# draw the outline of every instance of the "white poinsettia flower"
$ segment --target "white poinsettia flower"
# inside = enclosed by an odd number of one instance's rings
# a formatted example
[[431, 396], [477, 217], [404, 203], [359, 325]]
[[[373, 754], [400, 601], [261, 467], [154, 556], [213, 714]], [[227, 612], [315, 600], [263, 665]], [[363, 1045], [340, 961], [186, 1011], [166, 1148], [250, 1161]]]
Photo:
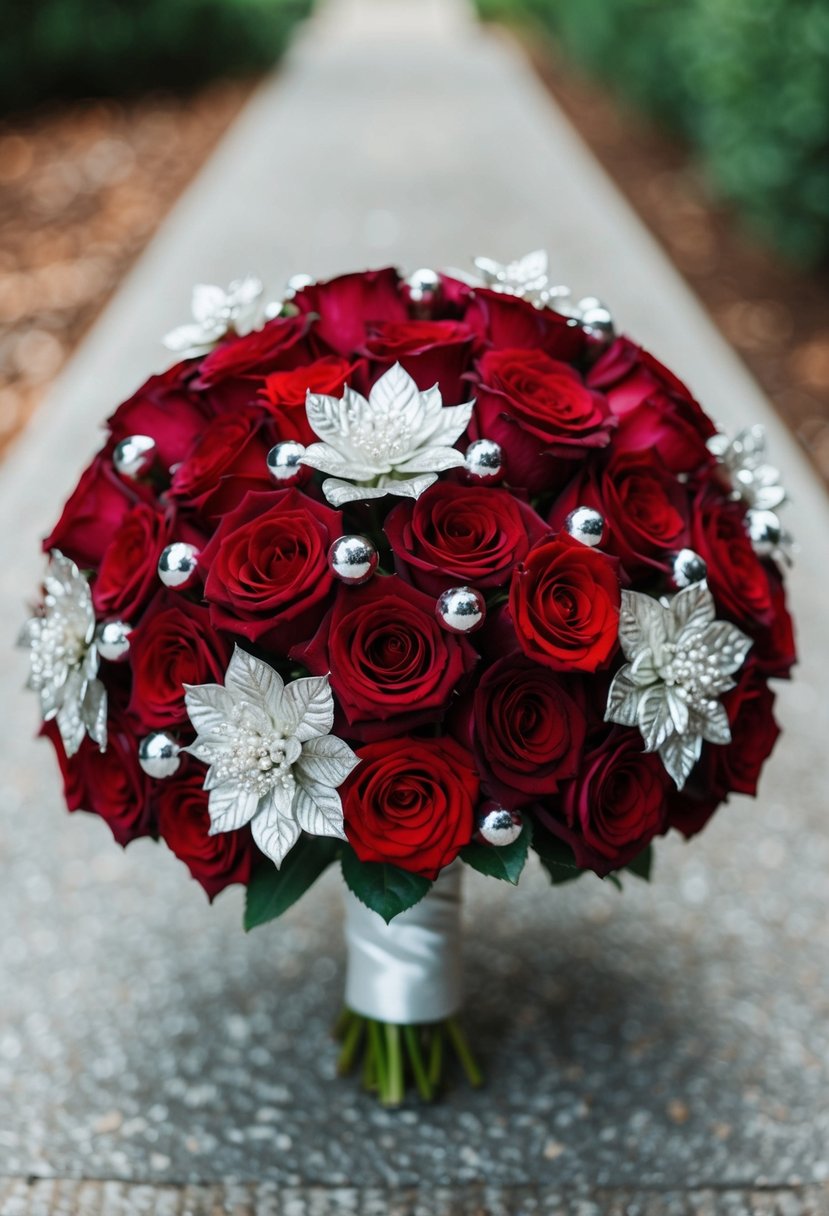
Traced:
[[734, 497], [743, 500], [748, 507], [760, 510], [774, 511], [787, 500], [788, 495], [781, 481], [780, 471], [768, 462], [765, 429], [762, 425], [758, 424], [738, 431], [733, 438], [721, 433], [710, 438], [707, 445], [712, 454], [716, 456], [729, 480]]
[[240, 335], [248, 333], [256, 322], [264, 286], [258, 278], [249, 275], [230, 284], [227, 290], [215, 285], [199, 284], [194, 287], [192, 297], [193, 322], [177, 327], [163, 338], [164, 346], [182, 358], [189, 358], [207, 353], [223, 338], [231, 332]]
[[44, 583], [44, 598], [37, 611], [24, 625], [19, 644], [30, 651], [30, 673], [27, 686], [38, 693], [43, 720], [56, 721], [67, 756], [76, 755], [86, 734], [104, 751], [107, 743], [107, 697], [105, 688], [97, 677], [99, 658], [95, 642], [95, 616], [88, 582], [74, 563], [57, 550], [52, 550]]
[[209, 766], [203, 786], [209, 791], [210, 834], [235, 830], [249, 823], [256, 845], [279, 866], [302, 832], [345, 839], [341, 801], [337, 789], [360, 761], [344, 741], [330, 734], [334, 718], [334, 705], [328, 677], [301, 678], [288, 684], [267, 664], [236, 646], [223, 684], [185, 685], [185, 704], [198, 737], [186, 750]]
[[658, 752], [677, 789], [681, 789], [699, 758], [704, 740], [722, 746], [732, 740], [727, 713], [718, 698], [736, 684], [730, 677], [742, 666], [752, 642], [733, 624], [715, 619], [714, 600], [704, 580], [679, 592], [671, 600], [661, 602], [645, 594], [623, 590], [618, 637], [628, 663], [619, 670], [610, 687], [604, 720], [640, 728], [647, 752]]
[[539, 249], [509, 263], [500, 263], [488, 257], [478, 257], [474, 259], [474, 265], [481, 275], [486, 285], [494, 290], [523, 297], [543, 290], [548, 284], [548, 256], [545, 250]]
[[436, 481], [439, 473], [464, 464], [464, 455], [452, 446], [467, 429], [475, 401], [445, 408], [438, 385], [423, 392], [398, 363], [392, 366], [372, 387], [368, 400], [346, 385], [341, 399], [308, 392], [306, 406], [307, 420], [320, 441], [307, 447], [301, 462], [329, 475], [321, 487], [330, 503], [338, 508], [347, 502], [384, 497], [386, 493], [415, 499]]

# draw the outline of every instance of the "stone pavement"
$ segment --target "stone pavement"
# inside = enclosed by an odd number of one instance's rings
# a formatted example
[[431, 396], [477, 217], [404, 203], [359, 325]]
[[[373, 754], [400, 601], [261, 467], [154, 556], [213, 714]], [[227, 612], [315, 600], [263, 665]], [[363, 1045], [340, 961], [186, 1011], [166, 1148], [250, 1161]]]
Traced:
[[334, 874], [280, 923], [244, 936], [241, 893], [229, 891], [212, 909], [172, 855], [144, 840], [121, 853], [100, 821], [63, 813], [51, 753], [33, 740], [35, 704], [18, 691], [25, 673], [21, 654], [3, 663], [5, 717], [0, 745], [0, 1213], [175, 1213], [515, 1213], [827, 1213], [829, 1171], [829, 832], [826, 821], [829, 649], [829, 507], [812, 474], [737, 360], [507, 42], [476, 28], [460, 0], [329, 0], [277, 78], [264, 86], [133, 273], [0, 474], [0, 633], [12, 639], [41, 570], [36, 547], [96, 442], [96, 423], [162, 358], [157, 338], [186, 315], [190, 284], [256, 269], [276, 288], [291, 271], [325, 274], [369, 264], [464, 265], [478, 251], [504, 258], [545, 245], [562, 281], [609, 300], [622, 324], [686, 377], [711, 412], [728, 426], [762, 419], [794, 494], [789, 520], [803, 548], [791, 583], [804, 662], [795, 685], [781, 689], [778, 714], [787, 731], [756, 801], [736, 800], [690, 849], [675, 839], [660, 844], [653, 884], [629, 881], [624, 895], [593, 879], [553, 892], [536, 870], [514, 892], [482, 879], [468, 883], [466, 958], [469, 1032], [488, 1062], [489, 1085], [483, 1092], [453, 1091], [439, 1108], [383, 1112], [334, 1076], [334, 1051], [325, 1035], [342, 983], [339, 886]]

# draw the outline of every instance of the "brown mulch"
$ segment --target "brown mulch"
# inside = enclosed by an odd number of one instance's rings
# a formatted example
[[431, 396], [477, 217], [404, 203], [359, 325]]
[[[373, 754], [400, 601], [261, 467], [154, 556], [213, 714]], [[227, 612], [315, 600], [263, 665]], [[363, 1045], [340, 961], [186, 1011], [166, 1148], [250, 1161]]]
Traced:
[[72, 351], [185, 186], [194, 175], [251, 92], [252, 83], [221, 82], [186, 98], [156, 95], [133, 101], [95, 100], [0, 122], [0, 453], [17, 434]]
[[829, 485], [829, 270], [806, 272], [791, 265], [747, 234], [727, 207], [713, 202], [687, 148], [564, 61], [553, 45], [536, 37], [522, 39], [537, 73], [610, 176], [636, 210], [704, 304], [718, 327], [740, 354]]

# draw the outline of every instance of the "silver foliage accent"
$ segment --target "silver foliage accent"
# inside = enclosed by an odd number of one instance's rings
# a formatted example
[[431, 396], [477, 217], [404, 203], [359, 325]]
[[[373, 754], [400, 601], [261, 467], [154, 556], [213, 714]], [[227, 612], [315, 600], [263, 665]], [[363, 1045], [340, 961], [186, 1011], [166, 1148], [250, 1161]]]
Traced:
[[203, 785], [209, 792], [210, 834], [235, 830], [249, 823], [256, 845], [279, 867], [301, 832], [345, 839], [341, 801], [337, 789], [360, 761], [344, 741], [330, 734], [334, 718], [334, 701], [327, 676], [298, 679], [286, 685], [272, 667], [237, 646], [226, 671], [225, 684], [185, 685], [185, 703], [198, 737], [186, 750], [209, 766]]
[[703, 741], [721, 745], [732, 741], [727, 714], [718, 697], [736, 685], [732, 677], [743, 664], [752, 643], [734, 624], [716, 619], [713, 598], [705, 580], [685, 588], [671, 599], [660, 601], [642, 593], [623, 590], [619, 630], [620, 645], [628, 662], [616, 674], [609, 690], [605, 720], [640, 729], [647, 752], [658, 752], [677, 788], [681, 790], [700, 755]]
[[399, 364], [393, 365], [373, 386], [367, 399], [346, 385], [341, 398], [308, 392], [306, 406], [308, 422], [321, 441], [308, 446], [300, 462], [328, 475], [322, 487], [329, 502], [338, 508], [351, 501], [379, 498], [389, 494], [415, 499], [436, 480], [441, 471], [464, 465], [464, 455], [452, 446], [467, 429], [475, 401], [445, 408], [438, 386], [422, 392]]
[[549, 275], [548, 255], [542, 248], [509, 263], [500, 263], [488, 257], [476, 257], [473, 264], [481, 277], [482, 284], [492, 290], [527, 300], [537, 308], [549, 308], [571, 319], [571, 323], [580, 325], [592, 336], [608, 340], [614, 336], [613, 320], [605, 306], [596, 297], [586, 297], [577, 300], [568, 286], [554, 283]]
[[249, 275], [232, 282], [226, 290], [216, 285], [199, 284], [194, 287], [192, 295], [192, 307], [193, 321], [173, 329], [164, 337], [163, 344], [180, 358], [189, 358], [207, 353], [223, 338], [230, 333], [246, 334], [253, 328], [258, 316], [263, 289], [263, 283], [255, 276]]
[[720, 463], [730, 483], [734, 498], [744, 501], [748, 507], [760, 510], [774, 511], [789, 498], [782, 483], [780, 471], [768, 462], [765, 428], [759, 424], [739, 430], [733, 438], [721, 433], [710, 438], [707, 444], [708, 448]]
[[52, 550], [44, 582], [44, 597], [34, 615], [26, 622], [19, 640], [20, 645], [29, 650], [30, 672], [26, 686], [38, 693], [43, 720], [56, 720], [67, 757], [76, 755], [86, 734], [104, 751], [107, 743], [107, 693], [98, 677], [99, 657], [95, 641], [96, 624], [89, 584], [74, 563], [57, 550]]

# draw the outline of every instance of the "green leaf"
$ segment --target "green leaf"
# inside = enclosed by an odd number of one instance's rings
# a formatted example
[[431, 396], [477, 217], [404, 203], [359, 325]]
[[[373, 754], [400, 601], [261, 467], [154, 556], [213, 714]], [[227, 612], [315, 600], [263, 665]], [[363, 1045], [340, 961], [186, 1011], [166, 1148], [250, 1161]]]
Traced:
[[375, 863], [361, 862], [352, 849], [345, 845], [342, 854], [342, 873], [347, 886], [359, 900], [389, 923], [395, 916], [418, 903], [426, 894], [432, 885], [428, 879], [401, 869], [388, 863]]
[[526, 862], [532, 837], [532, 823], [527, 816], [522, 833], [512, 844], [500, 847], [479, 843], [475, 840], [460, 851], [460, 856], [462, 860], [483, 875], [507, 881], [516, 886]]
[[532, 845], [553, 884], [561, 884], [579, 878], [584, 871], [577, 866], [571, 849], [567, 845], [538, 824], [536, 824]]
[[629, 871], [644, 881], [650, 881], [653, 859], [653, 848], [649, 844], [637, 857], [623, 869]]
[[280, 916], [297, 901], [335, 859], [341, 846], [335, 839], [302, 835], [285, 858], [280, 869], [268, 864], [259, 866], [254, 872], [247, 889], [243, 928], [248, 931]]

